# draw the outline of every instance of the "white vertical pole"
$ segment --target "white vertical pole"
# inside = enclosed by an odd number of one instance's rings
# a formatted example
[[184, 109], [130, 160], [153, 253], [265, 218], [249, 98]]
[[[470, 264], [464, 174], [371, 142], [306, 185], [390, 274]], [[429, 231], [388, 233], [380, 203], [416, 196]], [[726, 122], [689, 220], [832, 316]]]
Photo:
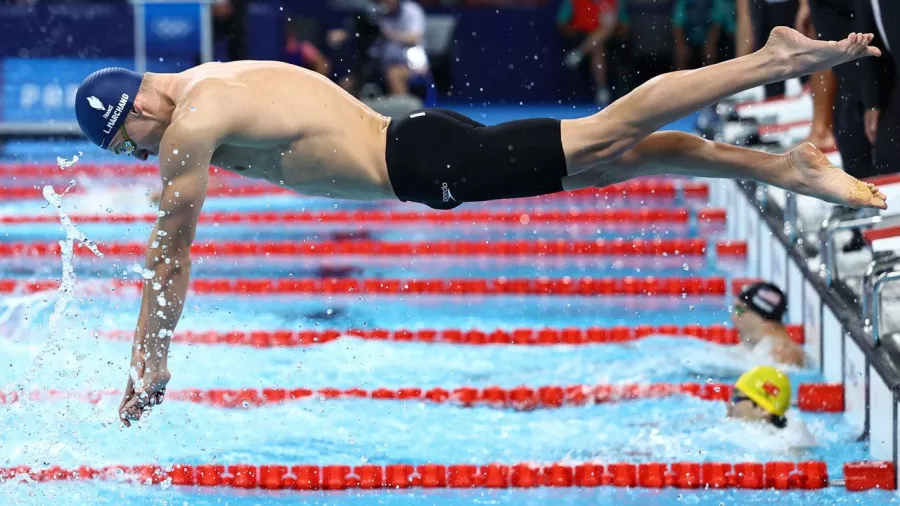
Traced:
[[135, 71], [139, 73], [144, 73], [147, 69], [146, 37], [145, 28], [146, 24], [145, 13], [145, 7], [142, 0], [132, 0], [134, 19]]
[[201, 62], [209, 62], [213, 60], [213, 37], [211, 9], [210, 2], [201, 0], [198, 5], [200, 9], [200, 26]]

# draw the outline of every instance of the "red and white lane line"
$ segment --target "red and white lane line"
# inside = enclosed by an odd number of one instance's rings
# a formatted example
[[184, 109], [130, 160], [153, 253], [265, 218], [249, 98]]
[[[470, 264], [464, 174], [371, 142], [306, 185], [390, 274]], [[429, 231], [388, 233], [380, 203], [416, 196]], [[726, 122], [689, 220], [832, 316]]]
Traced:
[[[249, 346], [260, 348], [310, 346], [328, 343], [347, 336], [359, 339], [378, 341], [453, 344], [478, 346], [485, 345], [541, 346], [560, 345], [591, 345], [632, 342], [651, 336], [686, 336], [721, 345], [735, 345], [740, 342], [737, 330], [723, 326], [678, 325], [639, 325], [634, 327], [620, 326], [607, 328], [601, 327], [577, 328], [518, 328], [510, 330], [449, 329], [391, 330], [386, 329], [312, 330], [291, 330], [287, 329], [236, 331], [180, 331], [174, 336], [173, 341], [192, 344]], [[132, 340], [134, 331], [115, 330], [100, 333], [102, 337], [113, 340]], [[787, 329], [793, 340], [799, 344], [804, 344], [804, 329], [802, 325], [788, 325]]]
[[35, 482], [104, 480], [145, 485], [167, 484], [179, 486], [228, 487], [239, 489], [293, 490], [334, 490], [482, 488], [491, 489], [550, 487], [590, 487], [609, 486], [625, 488], [716, 490], [727, 489], [768, 490], [817, 490], [829, 487], [844, 487], [848, 492], [876, 489], [895, 490], [893, 462], [849, 462], [843, 465], [843, 478], [830, 478], [826, 463], [819, 461], [802, 462], [678, 463], [649, 462], [645, 463], [586, 463], [451, 464], [323, 465], [172, 464], [163, 466], [156, 464], [132, 466], [112, 465], [101, 467], [82, 466], [71, 469], [54, 466], [38, 469], [22, 466], [0, 469], [0, 482]]
[[[188, 402], [213, 406], [218, 408], [241, 409], [276, 405], [291, 402], [360, 399], [387, 401], [427, 402], [438, 404], [450, 404], [464, 408], [485, 407], [526, 411], [670, 397], [678, 395], [687, 395], [710, 401], [730, 401], [732, 392], [732, 385], [717, 383], [650, 383], [644, 384], [568, 385], [552, 385], [536, 387], [522, 386], [507, 388], [492, 386], [480, 388], [468, 386], [453, 388], [381, 388], [369, 390], [360, 388], [254, 388], [234, 389], [224, 388], [168, 390], [166, 400]], [[842, 412], [844, 408], [844, 393], [842, 384], [819, 384], [811, 383], [798, 386], [797, 409], [810, 412]], [[116, 390], [73, 392], [48, 390], [23, 393], [14, 392], [0, 393], [0, 404], [14, 404], [26, 399], [32, 402], [49, 402], [68, 399], [97, 403], [105, 398], [122, 396], [123, 392]]]
[[[363, 255], [368, 256], [429, 255], [465, 256], [493, 255], [514, 256], [549, 255], [614, 256], [704, 256], [712, 242], [716, 254], [721, 257], [744, 257], [748, 254], [746, 241], [708, 241], [704, 239], [626, 239], [583, 241], [557, 239], [553, 240], [448, 241], [444, 240], [419, 242], [358, 240], [332, 241], [214, 241], [193, 244], [191, 254], [219, 256], [248, 256], [252, 255], [283, 256]], [[58, 256], [61, 252], [59, 242], [0, 242], [0, 258]], [[143, 255], [147, 246], [145, 242], [106, 242], [99, 246], [103, 254], [112, 256]], [[75, 255], [92, 256], [91, 250], [80, 246], [74, 249]]]
[[[339, 211], [278, 211], [234, 212], [205, 212], [200, 215], [199, 223], [208, 223], [257, 225], [276, 224], [447, 224], [481, 224], [528, 225], [558, 223], [662, 225], [667, 224], [688, 224], [692, 216], [702, 223], [725, 223], [727, 213], [722, 209], [702, 209], [695, 211], [684, 209], [637, 209], [505, 211], [477, 210], [443, 211], [418, 211], [414, 212], [367, 210]], [[154, 223], [157, 219], [157, 214], [82, 214], [74, 213], [69, 216], [75, 223]], [[50, 213], [37, 215], [8, 214], [0, 216], [0, 224], [17, 224], [58, 223], [59, 217]]]
[[[260, 296], [275, 295], [310, 294], [339, 295], [343, 294], [392, 295], [410, 294], [423, 295], [531, 295], [554, 296], [639, 296], [660, 297], [683, 296], [724, 296], [728, 293], [726, 279], [721, 277], [645, 278], [626, 277], [622, 278], [502, 278], [488, 279], [392, 279], [370, 278], [283, 278], [279, 279], [203, 278], [190, 281], [190, 290], [196, 294], [243, 294]], [[79, 290], [91, 293], [105, 292], [134, 293], [141, 289], [142, 281], [112, 279], [81, 281]], [[56, 289], [60, 286], [58, 280], [25, 281], [17, 279], [0, 279], [0, 294], [32, 293]]]

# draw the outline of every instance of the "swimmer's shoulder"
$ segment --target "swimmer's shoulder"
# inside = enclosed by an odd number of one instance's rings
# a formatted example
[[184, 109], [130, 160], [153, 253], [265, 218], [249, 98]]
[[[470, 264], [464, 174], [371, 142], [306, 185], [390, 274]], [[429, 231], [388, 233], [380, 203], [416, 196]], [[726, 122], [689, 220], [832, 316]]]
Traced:
[[772, 351], [773, 358], [775, 358], [779, 363], [801, 367], [805, 366], [805, 354], [802, 347], [792, 341], [786, 340], [780, 340], [774, 344]]
[[187, 82], [176, 102], [170, 127], [177, 125], [179, 130], [207, 130], [226, 131], [240, 121], [240, 117], [252, 98], [252, 94], [234, 83], [217, 76], [198, 77]]

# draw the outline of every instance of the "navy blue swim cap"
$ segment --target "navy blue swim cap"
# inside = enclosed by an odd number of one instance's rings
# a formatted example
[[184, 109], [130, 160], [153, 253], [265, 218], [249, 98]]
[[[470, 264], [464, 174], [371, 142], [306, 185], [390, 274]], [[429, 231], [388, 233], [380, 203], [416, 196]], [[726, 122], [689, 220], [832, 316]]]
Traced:
[[128, 69], [112, 67], [103, 69], [90, 74], [81, 84], [76, 93], [75, 106], [77, 121], [81, 129], [92, 142], [104, 149], [107, 148], [130, 112], [142, 81], [142, 75]]

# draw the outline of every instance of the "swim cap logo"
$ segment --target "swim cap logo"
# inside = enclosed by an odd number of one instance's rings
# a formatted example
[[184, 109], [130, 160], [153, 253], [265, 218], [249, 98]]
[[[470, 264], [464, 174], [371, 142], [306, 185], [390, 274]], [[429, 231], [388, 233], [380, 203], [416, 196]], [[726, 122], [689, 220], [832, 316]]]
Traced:
[[452, 201], [456, 201], [455, 200], [450, 191], [447, 183], [442, 183], [442, 201], [445, 203]]
[[753, 297], [753, 301], [756, 306], [764, 311], [771, 313], [775, 308], [774, 306], [764, 299], [757, 294], [757, 295]]
[[86, 98], [88, 102], [91, 107], [96, 110], [104, 111], [106, 108], [100, 99], [94, 96], [90, 96]]
[[781, 296], [775, 291], [763, 288], [764, 289], [760, 289], [757, 295], [763, 299], [774, 305], [777, 305], [781, 303]]
[[775, 397], [780, 393], [780, 389], [772, 383], [767, 381], [762, 386], [763, 390], [767, 392], [770, 396]]

